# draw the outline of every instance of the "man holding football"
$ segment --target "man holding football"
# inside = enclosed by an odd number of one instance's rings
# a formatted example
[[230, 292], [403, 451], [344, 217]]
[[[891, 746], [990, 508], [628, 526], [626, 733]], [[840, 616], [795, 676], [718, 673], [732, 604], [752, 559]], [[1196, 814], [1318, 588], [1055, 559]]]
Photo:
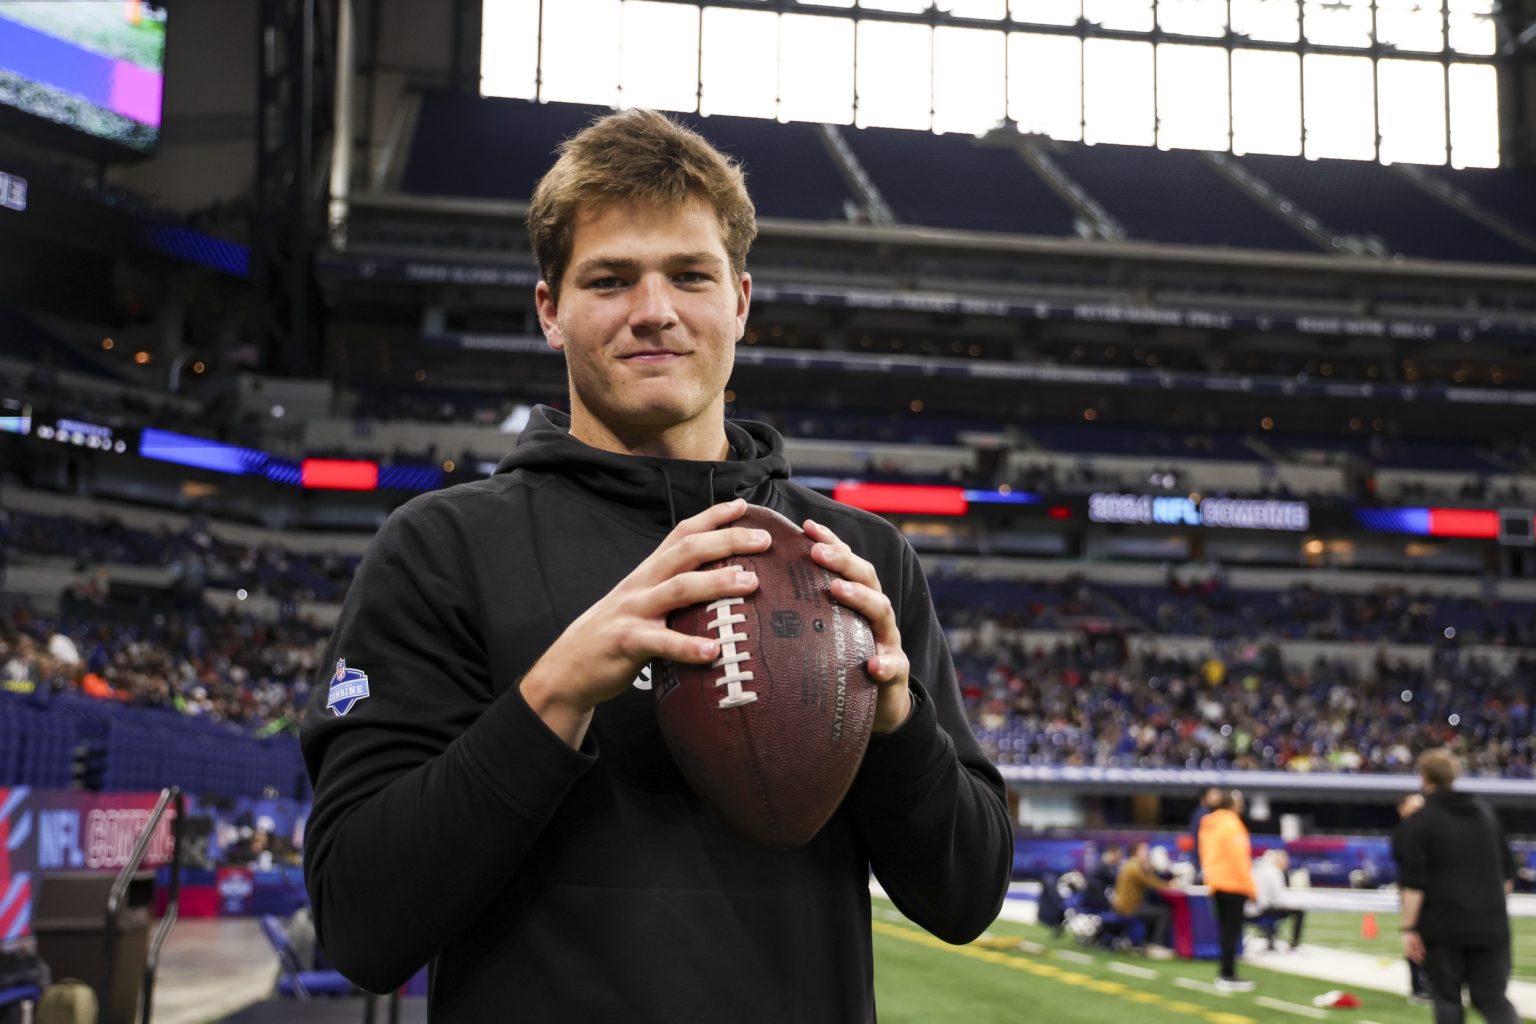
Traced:
[[[316, 792], [306, 851], [307, 878], [322, 946], [341, 970], [370, 989], [387, 990], [432, 962], [431, 1014], [453, 1021], [625, 1020], [874, 1021], [869, 872], [909, 917], [948, 942], [970, 941], [992, 921], [1006, 892], [1013, 850], [1002, 781], [969, 732], [948, 652], [915, 554], [890, 524], [790, 482], [781, 438], [766, 425], [726, 421], [723, 397], [752, 296], [744, 258], [757, 229], [740, 170], [696, 134], [655, 113], [632, 110], [601, 119], [568, 141], [534, 194], [527, 219], [541, 278], [535, 297], [545, 338], [567, 361], [571, 414], [540, 408], [492, 478], [416, 498], [390, 517], [364, 559], [328, 650], [326, 665], [346, 661], [345, 701], [330, 702], [320, 686], [302, 731]], [[808, 844], [772, 851], [743, 839], [689, 789], [658, 734], [647, 666], [652, 658], [707, 665], [720, 655], [719, 642], [670, 630], [670, 611], [755, 591], [754, 574], [706, 564], [765, 551], [766, 534], [732, 525], [750, 502], [804, 525], [817, 563], [834, 575], [833, 598], [869, 619], [876, 644], [867, 673], [879, 690], [870, 746], [841, 808]]]

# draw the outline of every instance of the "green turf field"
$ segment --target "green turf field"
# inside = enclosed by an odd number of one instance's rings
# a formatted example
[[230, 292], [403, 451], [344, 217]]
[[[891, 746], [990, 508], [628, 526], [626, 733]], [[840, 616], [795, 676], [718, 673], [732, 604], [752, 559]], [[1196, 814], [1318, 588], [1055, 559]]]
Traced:
[[[906, 922], [888, 901], [876, 899], [873, 922], [878, 1007], [882, 1024], [1007, 1024], [1023, 1020], [1068, 1024], [1119, 1020], [1143, 1024], [1254, 1024], [1261, 1022], [1338, 1018], [1356, 1024], [1427, 1024], [1430, 1009], [1408, 1005], [1404, 997], [1357, 986], [1344, 986], [1241, 964], [1239, 974], [1258, 983], [1255, 992], [1223, 995], [1210, 988], [1217, 969], [1212, 962], [1159, 961], [1086, 949], [1065, 936], [1053, 940], [1046, 928], [997, 922], [991, 937], [961, 948], [948, 945]], [[1354, 942], [1362, 952], [1380, 949], [1388, 959], [1395, 957], [1396, 917], [1377, 915], [1378, 940], [1360, 940], [1361, 914], [1310, 914], [1303, 938], [1321, 945], [1337, 937], [1342, 947], [1352, 922]], [[1314, 1010], [1311, 998], [1333, 988], [1347, 988], [1362, 1000], [1359, 1010]], [[1536, 953], [1536, 920], [1518, 920], [1516, 953], [1530, 970]], [[1315, 922], [1319, 934], [1309, 935]]]
[[[1362, 933], [1362, 913], [1318, 912], [1308, 914], [1303, 935], [1304, 943], [1359, 952], [1377, 953], [1384, 956], [1395, 956], [1400, 948], [1398, 915], [1394, 914], [1376, 914], [1377, 934], [1375, 938], [1367, 938]], [[1536, 984], [1536, 918], [1512, 918], [1513, 948], [1513, 978]], [[1290, 935], [1286, 924], [1281, 936]]]

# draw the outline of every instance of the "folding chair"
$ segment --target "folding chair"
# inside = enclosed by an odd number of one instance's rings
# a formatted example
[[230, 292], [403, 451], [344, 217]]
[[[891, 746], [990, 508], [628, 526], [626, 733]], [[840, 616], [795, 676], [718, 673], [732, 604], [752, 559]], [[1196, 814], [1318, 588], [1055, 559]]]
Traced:
[[279, 958], [282, 975], [278, 980], [278, 993], [285, 997], [306, 1000], [316, 995], [351, 995], [358, 991], [340, 972], [333, 970], [304, 970], [289, 942], [281, 921], [275, 915], [262, 915], [261, 922], [263, 932]]

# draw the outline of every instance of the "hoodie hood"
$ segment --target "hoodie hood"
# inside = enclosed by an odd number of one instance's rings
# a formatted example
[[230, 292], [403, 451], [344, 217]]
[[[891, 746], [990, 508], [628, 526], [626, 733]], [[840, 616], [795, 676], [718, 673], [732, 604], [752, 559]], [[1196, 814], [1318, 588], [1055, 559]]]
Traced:
[[781, 436], [765, 423], [727, 421], [724, 429], [734, 457], [728, 461], [696, 461], [611, 453], [585, 444], [570, 435], [570, 416], [543, 405], [536, 407], [512, 451], [498, 465], [494, 476], [523, 470], [565, 477], [601, 500], [625, 507], [628, 513], [661, 532], [669, 531], [677, 523], [715, 504], [741, 497], [754, 504], [771, 506], [774, 482], [788, 480], [790, 470]]
[[1426, 801], [1431, 801], [1448, 813], [1460, 817], [1479, 816], [1482, 812], [1479, 804], [1470, 793], [1455, 791], [1441, 791], [1430, 794]]

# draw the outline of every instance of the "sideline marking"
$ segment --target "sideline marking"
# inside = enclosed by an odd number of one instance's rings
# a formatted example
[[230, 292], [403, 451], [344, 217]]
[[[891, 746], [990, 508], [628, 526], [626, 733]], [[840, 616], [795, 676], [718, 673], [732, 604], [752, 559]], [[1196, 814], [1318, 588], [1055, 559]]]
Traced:
[[1052, 951], [1052, 955], [1060, 959], [1079, 964], [1092, 964], [1096, 961], [1092, 956], [1074, 951], [1057, 949]]
[[1217, 995], [1228, 998], [1231, 994], [1217, 989], [1213, 984], [1185, 977], [1176, 977], [1173, 982], [1175, 986], [1193, 990], [1208, 994]]
[[1111, 971], [1143, 979], [1154, 979], [1160, 976], [1155, 970], [1110, 960], [1106, 965]]
[[1327, 1019], [1330, 1015], [1325, 1011], [1313, 1007], [1296, 1004], [1264, 996], [1259, 996], [1254, 1000], [1258, 1005], [1299, 1016], [1303, 1016], [1315, 1019]]
[[1023, 972], [1038, 977], [1051, 979], [1071, 986], [1084, 988], [1149, 1006], [1158, 1006], [1171, 1011], [1200, 1019], [1209, 1024], [1260, 1024], [1254, 1018], [1163, 996], [1157, 993], [1132, 988], [1121, 983], [996, 950], [971, 946], [955, 946], [911, 927], [899, 926], [875, 920], [870, 923], [874, 933]]

